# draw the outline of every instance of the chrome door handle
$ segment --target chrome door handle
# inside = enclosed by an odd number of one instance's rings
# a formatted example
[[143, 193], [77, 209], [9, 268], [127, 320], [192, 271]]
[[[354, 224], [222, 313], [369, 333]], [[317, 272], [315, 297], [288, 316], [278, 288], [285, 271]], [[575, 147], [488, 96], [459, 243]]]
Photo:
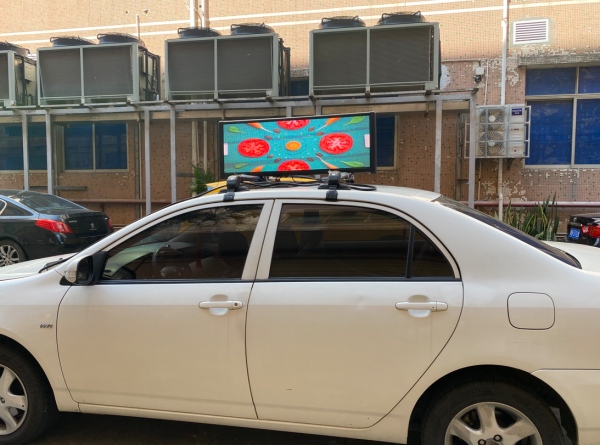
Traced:
[[399, 310], [407, 311], [412, 310], [425, 310], [433, 312], [444, 311], [448, 310], [448, 304], [441, 302], [437, 302], [400, 302], [396, 303], [395, 307]]
[[202, 309], [220, 308], [234, 310], [242, 308], [243, 304], [241, 301], [205, 301], [199, 303], [199, 307]]

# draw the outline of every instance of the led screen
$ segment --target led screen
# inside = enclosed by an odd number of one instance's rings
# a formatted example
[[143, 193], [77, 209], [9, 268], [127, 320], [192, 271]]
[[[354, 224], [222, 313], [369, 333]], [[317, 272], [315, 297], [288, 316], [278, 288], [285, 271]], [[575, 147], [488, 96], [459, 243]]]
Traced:
[[375, 170], [376, 149], [373, 113], [287, 119], [280, 119], [245, 121], [220, 121], [221, 173], [222, 177], [243, 173], [248, 174], [281, 176], [295, 174], [325, 173], [331, 170], [354, 172]]

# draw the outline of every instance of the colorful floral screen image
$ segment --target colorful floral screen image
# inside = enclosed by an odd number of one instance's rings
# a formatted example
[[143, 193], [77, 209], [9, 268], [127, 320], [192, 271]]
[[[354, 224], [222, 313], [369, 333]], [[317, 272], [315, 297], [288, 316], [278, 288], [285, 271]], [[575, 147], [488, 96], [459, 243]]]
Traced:
[[282, 175], [324, 173], [330, 170], [351, 171], [372, 171], [375, 157], [375, 149], [372, 137], [373, 113], [366, 114], [282, 120], [221, 122], [222, 175], [226, 177], [233, 174]]

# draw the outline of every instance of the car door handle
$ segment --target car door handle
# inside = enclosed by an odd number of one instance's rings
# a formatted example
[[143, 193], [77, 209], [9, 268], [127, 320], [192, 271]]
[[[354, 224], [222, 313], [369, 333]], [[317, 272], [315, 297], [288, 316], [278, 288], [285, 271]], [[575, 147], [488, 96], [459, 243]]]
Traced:
[[433, 312], [444, 311], [448, 310], [448, 305], [445, 303], [432, 301], [434, 302], [399, 302], [395, 305], [398, 310], [408, 311], [411, 310], [425, 310]]
[[202, 309], [220, 308], [233, 310], [240, 309], [244, 304], [240, 301], [205, 301], [199, 303], [199, 307]]

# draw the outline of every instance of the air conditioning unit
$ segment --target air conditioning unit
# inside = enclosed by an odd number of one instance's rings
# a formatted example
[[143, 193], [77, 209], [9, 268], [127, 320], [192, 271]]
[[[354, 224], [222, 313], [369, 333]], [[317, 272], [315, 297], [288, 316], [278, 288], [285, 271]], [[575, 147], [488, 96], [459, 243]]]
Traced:
[[77, 37], [51, 37], [53, 47], [39, 48], [37, 52], [39, 95], [39, 105], [56, 104], [72, 104], [149, 101], [158, 100], [160, 96], [160, 58], [147, 50], [141, 40], [127, 34], [107, 33], [98, 35], [99, 44]]
[[438, 88], [441, 74], [439, 24], [425, 22], [420, 13], [396, 13], [383, 15], [376, 26], [366, 27], [364, 22], [357, 17], [335, 17], [322, 19], [320, 28], [310, 32], [310, 75], [309, 79], [310, 91], [314, 94], [357, 93], [408, 90], [433, 90]]
[[19, 46], [4, 42], [0, 42], [0, 105], [7, 107], [35, 105], [37, 92], [36, 89], [36, 62], [28, 57], [29, 51]]
[[522, 158], [529, 157], [529, 141], [530, 107], [523, 105], [494, 105], [490, 106], [481, 106], [476, 109], [476, 139], [475, 143], [476, 157], [481, 158]]
[[231, 26], [231, 35], [225, 36], [209, 28], [185, 28], [177, 30], [181, 38], [165, 41], [166, 68], [165, 73], [165, 86], [167, 100], [211, 100], [221, 98], [260, 97], [272, 97], [285, 96], [289, 88], [289, 71], [290, 51], [272, 28], [264, 24], [244, 24]]

